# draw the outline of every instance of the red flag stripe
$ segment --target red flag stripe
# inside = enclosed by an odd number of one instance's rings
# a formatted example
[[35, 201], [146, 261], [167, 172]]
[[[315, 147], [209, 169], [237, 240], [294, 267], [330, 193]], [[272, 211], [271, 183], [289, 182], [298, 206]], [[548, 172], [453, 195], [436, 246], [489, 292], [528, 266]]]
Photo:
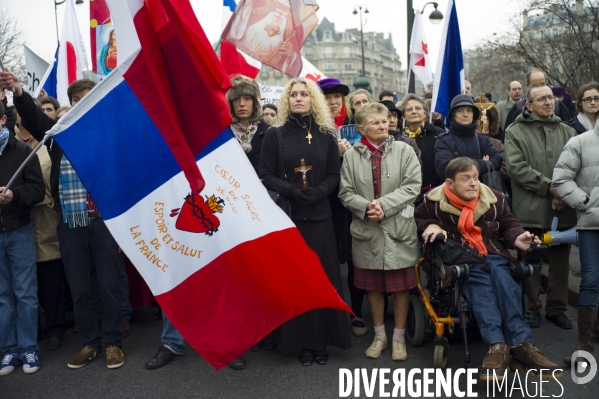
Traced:
[[74, 82], [77, 78], [77, 56], [73, 44], [70, 42], [66, 42], [67, 69], [68, 83], [69, 85]]
[[[351, 312], [329, 281], [316, 254], [306, 246], [298, 229], [293, 228], [266, 235], [256, 240], [246, 242], [223, 254], [170, 291], [155, 297], [175, 327], [206, 360], [219, 370], [247, 350], [271, 331], [273, 326], [278, 326], [298, 315], [317, 308], [331, 308]], [[261, 321], [254, 330], [247, 330], [247, 326], [256, 326], [256, 321]], [[260, 259], [260, 262], [249, 262], [250, 259]], [[223, 348], [228, 348], [227, 353], [223, 354]], [[194, 314], [189, 313], [189, 309], [194, 309]]]

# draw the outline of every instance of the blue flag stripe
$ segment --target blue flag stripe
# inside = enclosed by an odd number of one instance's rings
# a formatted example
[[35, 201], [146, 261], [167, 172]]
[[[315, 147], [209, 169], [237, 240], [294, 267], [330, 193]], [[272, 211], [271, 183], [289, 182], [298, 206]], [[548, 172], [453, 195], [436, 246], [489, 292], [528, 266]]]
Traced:
[[224, 7], [228, 7], [231, 11], [232, 12], [234, 12], [236, 8], [236, 4], [235, 0], [223, 0], [223, 5]]

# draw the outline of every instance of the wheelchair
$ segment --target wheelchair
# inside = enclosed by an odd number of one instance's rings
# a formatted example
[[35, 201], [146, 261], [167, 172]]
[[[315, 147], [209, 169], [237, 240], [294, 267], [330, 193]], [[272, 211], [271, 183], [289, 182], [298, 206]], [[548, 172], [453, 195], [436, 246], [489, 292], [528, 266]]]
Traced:
[[[424, 245], [423, 255], [415, 268], [417, 283], [415, 293], [411, 293], [406, 328], [406, 341], [413, 346], [420, 346], [424, 340], [426, 327], [428, 322], [434, 332], [433, 345], [434, 345], [433, 362], [435, 368], [445, 369], [447, 363], [449, 343], [445, 333], [454, 334], [457, 325], [461, 331], [465, 352], [465, 367], [471, 367], [467, 330], [469, 325], [476, 326], [469, 304], [463, 293], [463, 285], [469, 276], [469, 268], [468, 263], [459, 260], [448, 266], [443, 263], [442, 243], [446, 236], [438, 235], [435, 242]], [[532, 313], [529, 309], [527, 291], [527, 277], [531, 276], [535, 267], [541, 262], [548, 249], [546, 245], [538, 245], [533, 242], [530, 249], [525, 252], [518, 250], [518, 263], [511, 265], [511, 275], [521, 288], [524, 317], [527, 323], [532, 322]], [[472, 257], [481, 258], [464, 248]], [[509, 248], [508, 244], [503, 240], [504, 247]], [[479, 262], [468, 262], [471, 264]]]

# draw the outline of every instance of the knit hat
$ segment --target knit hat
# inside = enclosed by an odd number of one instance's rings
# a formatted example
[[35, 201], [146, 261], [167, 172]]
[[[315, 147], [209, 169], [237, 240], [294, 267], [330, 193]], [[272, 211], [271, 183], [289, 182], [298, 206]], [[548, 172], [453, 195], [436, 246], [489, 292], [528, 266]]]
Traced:
[[238, 122], [238, 119], [234, 111], [233, 102], [241, 96], [250, 96], [253, 101], [253, 106], [252, 113], [250, 117], [250, 122], [255, 122], [260, 120], [262, 116], [261, 96], [260, 89], [255, 80], [242, 75], [238, 75], [230, 82], [234, 85], [227, 91], [226, 95], [234, 123]]
[[451, 107], [449, 113], [449, 119], [455, 119], [454, 116], [455, 110], [460, 107], [467, 106], [472, 108], [474, 115], [473, 122], [478, 120], [480, 115], [479, 109], [474, 105], [473, 98], [468, 94], [461, 94], [454, 97], [451, 103]]

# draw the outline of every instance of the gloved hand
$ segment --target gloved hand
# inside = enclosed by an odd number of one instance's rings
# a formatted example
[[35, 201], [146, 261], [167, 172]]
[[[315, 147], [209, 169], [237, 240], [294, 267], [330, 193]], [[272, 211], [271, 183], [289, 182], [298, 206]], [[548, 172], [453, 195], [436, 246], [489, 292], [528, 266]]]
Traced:
[[316, 188], [310, 187], [301, 190], [302, 193], [307, 196], [310, 200], [310, 205], [317, 203], [320, 199], [319, 191], [322, 192], [322, 191]]
[[302, 192], [303, 191], [296, 187], [293, 189], [291, 193], [293, 200], [297, 203], [301, 205], [312, 205], [310, 197], [309, 197]]

